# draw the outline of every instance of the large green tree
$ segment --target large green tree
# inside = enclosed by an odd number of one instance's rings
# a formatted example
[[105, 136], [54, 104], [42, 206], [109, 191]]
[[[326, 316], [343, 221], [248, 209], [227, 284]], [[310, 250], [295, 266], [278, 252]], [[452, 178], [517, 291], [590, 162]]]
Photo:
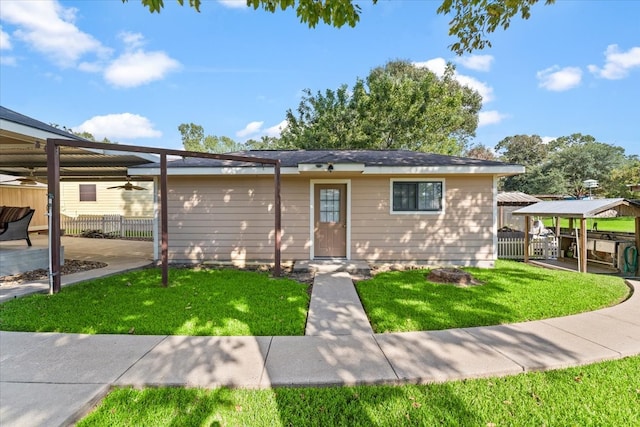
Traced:
[[177, 127], [181, 134], [184, 149], [188, 151], [215, 153], [226, 153], [243, 150], [245, 148], [244, 145], [235, 141], [231, 137], [223, 136], [205, 135], [203, 127], [192, 123], [187, 124], [183, 123]]
[[365, 80], [358, 79], [351, 89], [346, 84], [335, 90], [313, 93], [307, 89], [296, 111], [287, 110], [288, 127], [282, 132], [280, 146], [287, 148], [322, 149], [406, 149], [452, 155], [462, 155], [470, 138], [474, 136], [478, 121], [478, 113], [481, 107], [481, 96], [474, 90], [457, 82], [453, 76], [453, 68], [450, 64], [443, 76], [439, 77], [428, 69], [417, 67], [407, 61], [392, 61], [381, 67], [373, 69]]
[[[518, 16], [522, 19], [528, 19], [531, 14], [531, 7], [541, 0], [443, 0], [436, 13], [453, 16], [449, 24], [449, 35], [456, 37], [457, 41], [450, 46], [453, 51], [460, 55], [464, 53], [492, 46], [488, 36], [498, 28], [507, 29], [514, 17]], [[320, 21], [339, 28], [346, 24], [354, 28], [360, 19], [361, 9], [355, 0], [246, 0], [247, 6], [256, 9], [260, 8], [273, 13], [279, 10], [295, 9], [297, 16], [301, 21], [313, 29]], [[139, 0], [151, 12], [160, 12], [164, 7], [164, 0]], [[188, 5], [199, 11], [202, 4], [202, 0], [187, 0]], [[553, 4], [556, 0], [543, 0], [546, 5]], [[176, 0], [181, 5], [185, 4], [185, 0]], [[378, 0], [370, 0], [375, 5]]]
[[627, 171], [624, 165], [631, 164], [622, 147], [599, 142], [593, 136], [578, 133], [561, 137], [546, 143], [537, 135], [516, 135], [505, 138], [496, 145], [496, 149], [501, 155], [501, 160], [524, 165], [527, 169], [525, 174], [506, 178], [502, 184], [503, 189], [509, 191], [522, 191], [531, 194], [566, 194], [580, 198], [590, 193], [584, 185], [585, 180], [596, 180], [600, 184], [595, 194], [620, 197], [624, 195], [622, 189], [626, 185], [620, 181], [622, 176], [633, 176], [633, 170]]

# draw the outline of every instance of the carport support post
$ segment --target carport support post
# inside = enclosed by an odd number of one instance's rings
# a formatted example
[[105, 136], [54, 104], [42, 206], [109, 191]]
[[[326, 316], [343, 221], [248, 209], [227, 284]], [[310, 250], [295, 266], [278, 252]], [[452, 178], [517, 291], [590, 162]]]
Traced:
[[274, 277], [281, 277], [281, 190], [280, 167], [280, 162], [278, 159], [274, 167], [274, 186], [275, 192], [274, 199], [275, 209], [274, 213], [275, 217], [275, 223], [274, 225], [275, 231], [274, 266], [274, 271], [273, 273]]
[[161, 251], [162, 285], [167, 288], [168, 284], [168, 194], [167, 163], [167, 159], [166, 154], [161, 154], [160, 162], [161, 176], [160, 191], [161, 189]]
[[524, 262], [527, 263], [529, 262], [529, 251], [530, 239], [529, 235], [530, 229], [530, 218], [529, 216], [525, 216], [524, 245]]
[[61, 239], [60, 214], [60, 191], [59, 187], [60, 173], [60, 165], [59, 146], [52, 140], [48, 138], [46, 147], [47, 161], [47, 178], [48, 192], [51, 202], [49, 211], [51, 228], [48, 230], [50, 237], [49, 255], [51, 259], [50, 268], [50, 293], [58, 293], [61, 289], [61, 261], [60, 257], [61, 249]]

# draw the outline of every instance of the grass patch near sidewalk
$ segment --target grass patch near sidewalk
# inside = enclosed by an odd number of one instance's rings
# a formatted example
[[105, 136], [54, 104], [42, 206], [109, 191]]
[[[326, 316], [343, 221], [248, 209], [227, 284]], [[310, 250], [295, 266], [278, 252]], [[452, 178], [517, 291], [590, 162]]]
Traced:
[[471, 380], [425, 385], [306, 388], [280, 388], [264, 390], [254, 390], [221, 388], [212, 390], [179, 388], [115, 389], [98, 406], [96, 410], [78, 423], [79, 427], [148, 425], [159, 426], [241, 426], [481, 426], [611, 426], [636, 425], [640, 417], [640, 355], [624, 359], [555, 371], [530, 373], [507, 377]]
[[461, 288], [452, 285], [429, 282], [425, 278], [430, 270], [423, 269], [379, 273], [369, 280], [358, 282], [356, 288], [375, 332], [379, 333], [430, 330], [492, 325], [528, 321], [569, 315], [598, 309], [614, 305], [624, 300], [630, 292], [622, 278], [603, 275], [585, 274], [545, 269], [514, 261], [498, 260], [494, 269], [463, 268], [484, 284], [480, 286]]
[[94, 280], [64, 288], [60, 293], [53, 295], [38, 294], [16, 299], [0, 304], [0, 329], [14, 331], [57, 332], [97, 334], [182, 335], [224, 336], [253, 335], [303, 335], [309, 300], [307, 285], [288, 279], [275, 279], [264, 273], [227, 269], [171, 269], [169, 273], [169, 287], [161, 287], [161, 274], [159, 269], [147, 269]]

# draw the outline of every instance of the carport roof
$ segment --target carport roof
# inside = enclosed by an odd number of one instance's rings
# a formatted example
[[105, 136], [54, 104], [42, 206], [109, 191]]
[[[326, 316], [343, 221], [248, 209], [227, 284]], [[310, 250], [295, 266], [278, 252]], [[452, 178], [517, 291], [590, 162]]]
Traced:
[[621, 198], [610, 198], [606, 199], [580, 200], [544, 201], [518, 209], [511, 214], [516, 215], [522, 215], [546, 217], [585, 218], [592, 218], [603, 212], [613, 209], [617, 210], [621, 216], [631, 216], [640, 217], [640, 202]]
[[[0, 106], [0, 173], [17, 176], [25, 176], [46, 177], [47, 171], [47, 159], [45, 150], [46, 140], [50, 138], [88, 141], [85, 139], [4, 107]], [[157, 156], [141, 153], [122, 152], [116, 150], [117, 144], [114, 144], [114, 150], [92, 149], [60, 146], [60, 174], [63, 179], [110, 179], [127, 176], [129, 167], [158, 162]]]

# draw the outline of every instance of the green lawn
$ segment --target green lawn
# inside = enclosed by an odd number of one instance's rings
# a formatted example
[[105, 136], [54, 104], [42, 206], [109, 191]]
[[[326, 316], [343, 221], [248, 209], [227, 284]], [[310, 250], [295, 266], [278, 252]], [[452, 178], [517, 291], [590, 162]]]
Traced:
[[[597, 231], [623, 232], [634, 233], [635, 231], [635, 217], [617, 217], [615, 218], [587, 218], [587, 229], [591, 231], [594, 227], [594, 223], [597, 223]], [[560, 221], [561, 228], [569, 228], [569, 218], [561, 218]], [[553, 228], [553, 221], [550, 217], [543, 220], [545, 227], [549, 228]], [[580, 221], [578, 220], [574, 220], [574, 225], [579, 227]]]
[[289, 279], [274, 279], [263, 273], [241, 271], [230, 269], [214, 270], [170, 269], [170, 287], [162, 288], [160, 269], [148, 269], [90, 281], [65, 288], [56, 295], [37, 294], [9, 301], [0, 305], [0, 330], [102, 334], [185, 335], [230, 336], [237, 335], [303, 335], [309, 299], [308, 286]]
[[375, 332], [379, 333], [430, 330], [502, 324], [556, 317], [597, 309], [617, 304], [628, 296], [629, 290], [622, 278], [609, 276], [549, 270], [514, 261], [498, 260], [495, 269], [464, 268], [484, 284], [476, 287], [460, 288], [450, 285], [427, 282], [426, 277], [428, 270], [412, 270], [380, 273], [369, 280], [358, 282], [356, 287]]
[[640, 425], [640, 355], [619, 360], [555, 371], [531, 373], [501, 378], [479, 379], [427, 385], [338, 387], [320, 388], [280, 388], [264, 390], [250, 390], [221, 388], [210, 390], [175, 388], [117, 389], [110, 393], [97, 409], [80, 422], [78, 426], [360, 426], [614, 426]]

